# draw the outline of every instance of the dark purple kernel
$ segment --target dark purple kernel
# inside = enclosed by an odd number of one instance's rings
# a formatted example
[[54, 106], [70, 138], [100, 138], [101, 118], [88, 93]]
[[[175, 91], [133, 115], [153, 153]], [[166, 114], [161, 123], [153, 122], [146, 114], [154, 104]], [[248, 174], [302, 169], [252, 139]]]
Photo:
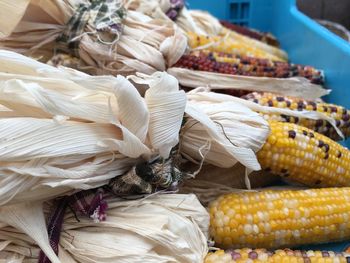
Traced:
[[330, 257], [329, 252], [325, 251], [322, 251], [322, 256], [325, 257]]
[[254, 251], [250, 251], [252, 252], [249, 252], [248, 256], [250, 259], [254, 259], [253, 260], [258, 258], [258, 253]]
[[346, 257], [346, 262], [349, 263], [350, 263], [350, 257]]
[[259, 103], [258, 99], [254, 99], [253, 102], [255, 103]]
[[287, 100], [286, 102], [286, 106], [289, 108], [291, 106], [291, 102]]
[[337, 158], [341, 158], [342, 157], [342, 153], [339, 151], [338, 150]]
[[308, 135], [308, 132], [304, 130], [303, 131], [303, 135], [306, 136]]
[[310, 138], [314, 138], [315, 137], [314, 133], [310, 132], [309, 134]]
[[293, 130], [289, 130], [291, 131], [288, 131], [289, 138], [295, 139], [296, 135], [296, 132]]
[[342, 113], [343, 115], [347, 114], [347, 109], [345, 108], [342, 109]]
[[273, 101], [272, 100], [268, 100], [268, 106], [272, 107], [273, 105]]
[[327, 152], [324, 158], [326, 161], [329, 157], [329, 154]]
[[276, 97], [276, 99], [279, 103], [280, 102], [284, 101], [284, 98], [282, 97], [278, 97], [280, 96]]
[[329, 107], [331, 108], [331, 113], [336, 113], [337, 112], [337, 108], [333, 106]]
[[350, 120], [350, 115], [349, 114], [345, 114], [345, 116], [344, 114], [342, 118], [345, 122]]
[[322, 140], [319, 140], [319, 142], [318, 147], [322, 148], [325, 144]]
[[315, 123], [316, 127], [320, 127], [323, 126], [323, 120], [316, 120], [316, 125]]
[[323, 107], [323, 111], [326, 112], [328, 111], [328, 107], [324, 106]]
[[293, 123], [299, 123], [299, 117], [294, 117], [295, 122]]
[[338, 128], [341, 124], [341, 121], [340, 120], [336, 120], [336, 125]]

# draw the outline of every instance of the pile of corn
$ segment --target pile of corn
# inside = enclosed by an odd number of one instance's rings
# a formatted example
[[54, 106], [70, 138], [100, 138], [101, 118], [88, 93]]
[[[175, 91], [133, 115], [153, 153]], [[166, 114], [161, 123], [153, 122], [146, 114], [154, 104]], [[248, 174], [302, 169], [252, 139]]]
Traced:
[[[198, 262], [213, 263], [236, 262], [301, 262], [350, 262], [350, 255], [345, 252], [298, 250], [302, 246], [350, 240], [350, 151], [337, 141], [350, 137], [350, 110], [318, 99], [308, 100], [301, 95], [317, 89], [324, 91], [325, 77], [322, 70], [310, 66], [291, 63], [274, 36], [218, 20], [205, 12], [187, 10], [184, 1], [162, 0], [82, 0], [78, 7], [75, 0], [45, 1], [29, 0], [14, 4], [9, 0], [3, 0], [0, 9], [17, 16], [13, 23], [0, 23], [0, 46], [12, 51], [0, 50], [0, 128], [0, 248], [0, 262], [78, 262]], [[248, 189], [236, 189], [232, 183], [191, 180], [192, 194], [175, 194], [186, 180], [207, 169], [210, 164], [214, 173], [222, 169], [231, 174], [240, 164], [247, 173], [241, 177]], [[208, 92], [210, 77], [223, 77], [224, 88], [216, 92]], [[260, 172], [259, 185], [268, 188], [250, 189], [249, 171]], [[171, 68], [190, 74], [182, 90]], [[198, 87], [195, 77], [187, 72], [199, 73], [207, 87]], [[299, 97], [286, 96], [287, 89], [295, 89]], [[80, 194], [84, 197], [73, 202], [80, 210], [70, 206], [73, 198]], [[266, 92], [257, 85], [271, 88], [276, 93]], [[91, 190], [94, 196], [87, 195], [80, 190]], [[277, 185], [268, 176], [280, 179]], [[87, 74], [107, 74], [111, 76], [91, 76]], [[88, 218], [80, 219], [82, 209]], [[35, 57], [28, 58], [15, 52]]]
[[[350, 160], [350, 151], [335, 141], [350, 137], [350, 112], [346, 108], [318, 100], [306, 100], [300, 97], [290, 97], [275, 93], [259, 92], [244, 93], [234, 90], [219, 91], [269, 108], [321, 114], [327, 118], [314, 119], [292, 116], [284, 112], [262, 111], [257, 110], [269, 123], [270, 133], [264, 145], [257, 154], [259, 162], [265, 171], [280, 176], [286, 183], [302, 187], [279, 186], [266, 189], [236, 191], [220, 196], [209, 204], [210, 220], [210, 235], [219, 250], [214, 250], [208, 254], [205, 263], [230, 262], [350, 262], [350, 255], [345, 253], [337, 253], [329, 251], [309, 251], [291, 250], [301, 246], [350, 240]], [[242, 29], [224, 22], [226, 36], [202, 36], [191, 33], [188, 35], [192, 51], [182, 56], [175, 66], [192, 70], [244, 76], [283, 78], [299, 77], [307, 79], [314, 84], [323, 85], [325, 80], [322, 72], [310, 66], [295, 65], [285, 61], [282, 53], [272, 52], [277, 45], [273, 41], [267, 42], [260, 33]], [[259, 44], [246, 48], [244, 38], [233, 38], [232, 36], [240, 33], [273, 46], [270, 51]], [[230, 29], [237, 32], [227, 33]]]

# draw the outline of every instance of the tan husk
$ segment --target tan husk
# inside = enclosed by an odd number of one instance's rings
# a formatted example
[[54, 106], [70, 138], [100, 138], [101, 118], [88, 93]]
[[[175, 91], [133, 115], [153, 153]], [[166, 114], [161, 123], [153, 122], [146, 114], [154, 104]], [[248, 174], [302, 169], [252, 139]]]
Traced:
[[[96, 223], [91, 220], [83, 219], [78, 223], [71, 212], [66, 213], [63, 229], [60, 241], [59, 257], [60, 261], [65, 263], [116, 262], [182, 262], [186, 263], [201, 262], [207, 253], [207, 242], [209, 223], [209, 216], [207, 212], [194, 195], [160, 194], [143, 199], [132, 201], [108, 200], [107, 221]], [[29, 237], [14, 229], [5, 225], [0, 225], [0, 260], [6, 256], [19, 258], [18, 262], [30, 262], [38, 257], [38, 248]]]
[[194, 88], [199, 87], [208, 87], [214, 90], [217, 89], [232, 89], [252, 91], [257, 91], [277, 93], [287, 96], [300, 97], [311, 100], [321, 97], [330, 93], [330, 90], [323, 89], [320, 85], [313, 84], [308, 80], [304, 78], [299, 78], [295, 77], [286, 79], [262, 77], [241, 76], [201, 71], [197, 71], [181, 68], [172, 67], [167, 70], [168, 73], [176, 77], [181, 85]]
[[[186, 38], [171, 21], [167, 21], [152, 18], [136, 11], [128, 10], [127, 15], [123, 22], [124, 27], [123, 32], [118, 42], [114, 44], [106, 44], [98, 41], [96, 34], [92, 34], [96, 29], [87, 24], [83, 34], [79, 37], [79, 56], [82, 62], [79, 69], [94, 74], [120, 74], [127, 75], [136, 71], [151, 74], [159, 70], [164, 71], [168, 63], [173, 64], [183, 53], [187, 45]], [[46, 61], [54, 56], [56, 46], [55, 41], [62, 33], [77, 6], [76, 0], [66, 0], [40, 1], [32, 0], [28, 1], [1, 3], [0, 7], [6, 6], [8, 13], [16, 13], [16, 18], [7, 23], [0, 23], [0, 30], [4, 36], [0, 38], [0, 47], [36, 57]], [[169, 39], [179, 39], [172, 42], [172, 48], [177, 52], [173, 54], [161, 46], [164, 41], [169, 41]], [[17, 12], [18, 8], [23, 12]]]

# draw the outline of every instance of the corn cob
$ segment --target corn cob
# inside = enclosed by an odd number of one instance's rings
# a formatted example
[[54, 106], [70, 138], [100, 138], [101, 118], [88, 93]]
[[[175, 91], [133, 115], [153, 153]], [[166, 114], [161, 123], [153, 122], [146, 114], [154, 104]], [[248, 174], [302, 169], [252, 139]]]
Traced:
[[323, 188], [319, 189], [297, 190], [267, 190], [259, 192], [239, 192], [223, 195], [209, 205], [210, 217], [210, 235], [215, 241], [217, 245], [223, 248], [244, 248], [244, 247], [273, 249], [284, 247], [294, 247], [309, 244], [315, 244], [332, 242], [345, 240], [350, 238], [350, 188]]
[[324, 80], [323, 76], [321, 72], [311, 67], [291, 64], [283, 62], [274, 62], [270, 60], [247, 57], [242, 57], [237, 55], [206, 51], [194, 51], [189, 54], [183, 55], [175, 65], [175, 67], [179, 67], [197, 70], [214, 72], [226, 74], [265, 77], [286, 78], [298, 76], [307, 78], [312, 82], [316, 84], [323, 84]]
[[273, 121], [269, 121], [271, 132], [266, 142], [262, 148], [257, 154], [257, 156], [262, 168], [274, 174], [282, 176], [288, 180], [300, 183], [308, 186], [317, 187], [350, 186], [350, 151], [346, 148], [324, 136], [304, 127], [298, 125]]
[[206, 257], [203, 263], [255, 263], [259, 262], [278, 263], [335, 263], [346, 263], [350, 262], [350, 254], [346, 253], [338, 253], [331, 251], [305, 251], [295, 250], [295, 251], [288, 249], [272, 251], [271, 252], [264, 249], [253, 249], [243, 248], [245, 249], [227, 250], [228, 251], [221, 250], [214, 252], [210, 252]]
[[194, 33], [187, 33], [189, 41], [189, 46], [194, 49], [206, 45], [208, 45], [207, 49], [218, 52], [231, 53], [245, 56], [249, 56], [268, 59], [275, 61], [285, 61], [286, 59], [276, 56], [249, 44], [242, 42], [236, 40], [231, 37], [212, 36], [198, 35]]
[[[265, 106], [281, 108], [285, 108], [293, 110], [300, 110], [316, 111], [331, 117], [335, 120], [337, 126], [346, 138], [350, 136], [350, 111], [343, 107], [327, 103], [310, 101], [298, 98], [282, 96], [270, 93], [262, 93], [254, 92], [242, 97], [242, 98], [256, 103]], [[331, 124], [326, 120], [313, 120], [305, 118], [301, 118], [284, 115], [274, 114], [265, 114], [264, 118], [268, 120], [277, 120], [275, 121], [294, 123], [306, 127], [333, 139], [336, 140], [340, 140], [341, 138]]]
[[220, 23], [225, 27], [236, 32], [246, 36], [263, 42], [272, 46], [279, 47], [279, 42], [274, 36], [269, 33], [263, 33], [256, 30], [241, 26], [233, 24], [229, 22], [221, 20]]
[[226, 38], [230, 38], [240, 43], [251, 46], [255, 48], [266, 52], [270, 54], [275, 56], [284, 61], [288, 60], [288, 56], [286, 52], [280, 49], [266, 44], [262, 42], [248, 37], [233, 31], [224, 27], [220, 33], [220, 35]]

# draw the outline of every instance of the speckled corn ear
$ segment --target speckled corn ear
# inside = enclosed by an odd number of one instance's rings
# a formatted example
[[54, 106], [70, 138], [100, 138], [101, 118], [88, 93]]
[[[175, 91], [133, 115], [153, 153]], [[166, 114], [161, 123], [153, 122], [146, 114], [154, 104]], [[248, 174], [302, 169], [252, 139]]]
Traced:
[[301, 245], [321, 243], [345, 240], [350, 238], [350, 225], [349, 221], [350, 215], [350, 188], [323, 188], [321, 189], [297, 190], [277, 190], [251, 191], [237, 192], [221, 196], [209, 205], [210, 217], [210, 235], [215, 241], [215, 246], [223, 248], [262, 248], [271, 249], [300, 246]]
[[[350, 111], [343, 107], [337, 105], [320, 102], [311, 101], [298, 98], [282, 96], [271, 93], [264, 93], [255, 92], [242, 96], [242, 98], [254, 102], [263, 106], [267, 106], [301, 111], [303, 110], [319, 112], [331, 117], [335, 120], [337, 126], [346, 138], [350, 136]], [[275, 114], [265, 114], [264, 118], [268, 120], [273, 120], [283, 122], [288, 122], [297, 124], [306, 127], [333, 139], [336, 140], [340, 140], [341, 138], [330, 123], [326, 120], [315, 120], [304, 118], [299, 118], [285, 115]]]
[[259, 48], [252, 45], [248, 44], [243, 41], [239, 41], [231, 37], [213, 36], [198, 35], [190, 32], [191, 33], [187, 33], [190, 47], [193, 48], [204, 46], [209, 50], [219, 52], [232, 53], [245, 56], [250, 56], [260, 58], [270, 59], [274, 61], [285, 61], [285, 58], [279, 57]]
[[271, 132], [265, 144], [257, 154], [259, 162], [263, 169], [270, 171], [274, 174], [279, 175], [289, 180], [309, 186], [316, 187], [350, 186], [350, 153], [348, 149], [335, 142], [327, 137], [301, 126], [295, 124], [269, 121]]
[[324, 84], [324, 78], [322, 72], [312, 67], [292, 64], [284, 62], [275, 62], [271, 60], [252, 57], [241, 56], [230, 53], [217, 52], [213, 52], [206, 50], [201, 51], [194, 51], [188, 54], [183, 55], [180, 60], [176, 63], [175, 67], [181, 67], [196, 70], [215, 72], [219, 73], [249, 76], [282, 78], [299, 77], [304, 77], [308, 79], [313, 83], [318, 84]]
[[346, 263], [350, 262], [350, 254], [344, 253], [337, 253], [330, 251], [303, 251], [297, 250], [293, 251], [288, 249], [272, 251], [271, 252], [264, 249], [254, 249], [244, 248], [246, 249], [226, 250], [228, 251], [221, 250], [214, 252], [208, 254], [205, 259], [204, 263], [255, 263], [259, 262], [260, 263], [264, 262], [273, 263], [320, 263], [318, 262], [327, 263]]

